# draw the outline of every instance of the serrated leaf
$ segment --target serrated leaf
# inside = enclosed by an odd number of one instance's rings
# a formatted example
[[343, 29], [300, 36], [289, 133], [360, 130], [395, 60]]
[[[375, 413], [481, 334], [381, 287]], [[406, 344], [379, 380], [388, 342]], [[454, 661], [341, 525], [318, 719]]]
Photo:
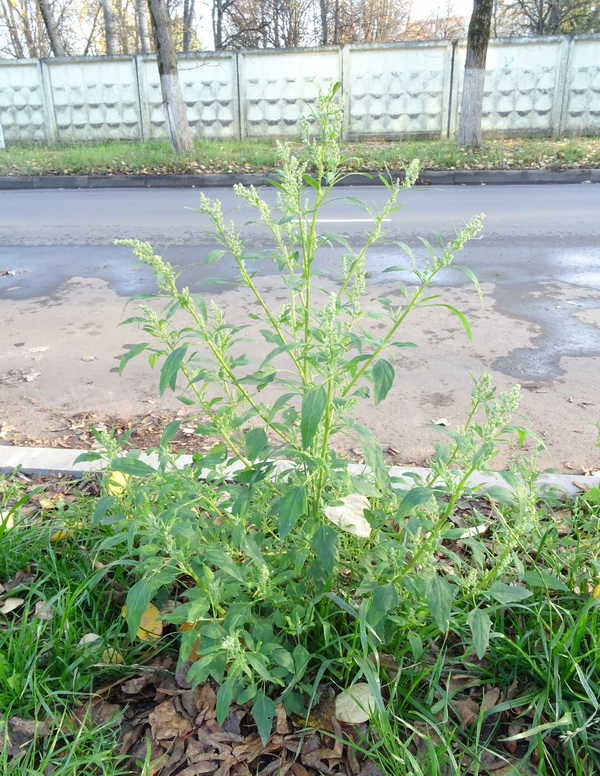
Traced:
[[287, 537], [301, 516], [306, 513], [307, 505], [307, 495], [304, 485], [298, 485], [288, 489], [284, 495], [274, 506], [271, 512], [273, 514], [279, 516], [279, 535], [282, 540]]
[[490, 617], [481, 608], [476, 608], [471, 611], [467, 618], [467, 623], [471, 630], [473, 638], [473, 645], [478, 658], [481, 660], [484, 656], [489, 646], [489, 637], [492, 623]]
[[435, 490], [427, 487], [414, 487], [403, 496], [395, 515], [395, 520], [400, 520], [410, 513], [414, 509], [418, 506], [431, 502], [435, 497]]
[[496, 580], [487, 591], [487, 594], [503, 605], [517, 602], [526, 599], [532, 595], [531, 591], [515, 585], [510, 585], [497, 581]]
[[331, 573], [335, 565], [337, 558], [337, 532], [332, 527], [321, 524], [312, 539], [312, 547], [321, 566], [329, 573]]
[[430, 585], [427, 598], [430, 610], [440, 630], [445, 633], [448, 627], [451, 611], [451, 607], [455, 594], [455, 590], [449, 582], [438, 574], [435, 574]]
[[265, 430], [261, 428], [254, 428], [245, 433], [245, 445], [247, 458], [251, 461], [254, 461], [258, 458], [268, 445], [268, 439]]
[[562, 592], [569, 592], [569, 588], [558, 578], [544, 569], [534, 569], [523, 574], [523, 581], [528, 585], [532, 587], [539, 587]]
[[271, 734], [272, 726], [276, 711], [276, 703], [265, 695], [263, 691], [259, 690], [255, 696], [252, 708], [252, 715], [257, 725], [259, 735], [263, 746], [265, 746]]
[[385, 399], [389, 392], [394, 382], [395, 372], [393, 364], [382, 358], [377, 361], [372, 370], [372, 374], [374, 390], [374, 400], [376, 405]]
[[327, 398], [327, 394], [323, 385], [318, 385], [309, 390], [303, 397], [301, 408], [301, 428], [302, 446], [304, 450], [309, 448], [317, 432], [325, 410]]

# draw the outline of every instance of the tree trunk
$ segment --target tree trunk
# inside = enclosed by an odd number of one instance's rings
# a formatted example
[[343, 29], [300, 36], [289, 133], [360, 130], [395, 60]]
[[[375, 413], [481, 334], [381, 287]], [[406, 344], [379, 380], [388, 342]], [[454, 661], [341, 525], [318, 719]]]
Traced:
[[223, 47], [222, 28], [223, 20], [223, 10], [221, 0], [213, 0], [212, 7], [212, 20], [214, 43], [215, 50], [221, 50]]
[[113, 56], [117, 54], [117, 43], [115, 23], [115, 17], [114, 10], [112, 6], [112, 0], [100, 0], [101, 2], [103, 12], [105, 28], [106, 52], [106, 56]]
[[151, 46], [148, 25], [146, 5], [146, 0], [136, 0], [136, 14], [137, 18], [141, 52], [146, 54], [151, 52]]
[[194, 5], [195, 5], [194, 0], [184, 0], [183, 19], [183, 51], [187, 53], [191, 50], [192, 35], [195, 10]]
[[319, 0], [320, 10], [321, 32], [321, 39], [320, 41], [322, 45], [328, 45], [328, 0]]
[[14, 14], [14, 9], [10, 1], [11, 0], [6, 0], [6, 3], [2, 2], [2, 18], [3, 16], [13, 47], [15, 58], [24, 58], [24, 50], [20, 38]]
[[148, 7], [150, 15], [155, 46], [165, 113], [171, 149], [176, 153], [193, 151], [193, 143], [187, 119], [185, 106], [182, 95], [176, 58], [172, 39], [168, 14], [165, 0], [148, 0]]
[[485, 65], [490, 34], [493, 5], [493, 0], [475, 0], [468, 32], [467, 49], [461, 106], [457, 139], [457, 144], [462, 147], [476, 148], [482, 146], [482, 131], [481, 126], [485, 76]]
[[37, 0], [38, 7], [42, 16], [50, 44], [53, 55], [57, 57], [66, 57], [66, 52], [64, 46], [60, 38], [54, 17], [50, 5], [49, 0]]

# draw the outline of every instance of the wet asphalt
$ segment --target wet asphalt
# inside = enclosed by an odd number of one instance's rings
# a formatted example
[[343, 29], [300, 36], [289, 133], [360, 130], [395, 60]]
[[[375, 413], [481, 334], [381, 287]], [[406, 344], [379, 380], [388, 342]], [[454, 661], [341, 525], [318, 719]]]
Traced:
[[[418, 237], [432, 238], [436, 231], [446, 240], [473, 215], [486, 213], [482, 239], [470, 243], [456, 260], [472, 268], [480, 282], [494, 284], [493, 294], [498, 311], [540, 327], [532, 348], [515, 349], [495, 362], [494, 369], [523, 381], [551, 379], [562, 373], [561, 359], [566, 356], [600, 356], [600, 327], [573, 314], [600, 310], [600, 185], [462, 186], [414, 189], [401, 195], [402, 208], [386, 224], [389, 242], [378, 244], [368, 256], [369, 283], [374, 286], [391, 278], [382, 272], [387, 266], [406, 262], [406, 256], [393, 241], [401, 241], [413, 248], [420, 262], [427, 257]], [[0, 191], [0, 327], [3, 299], [40, 299], [45, 304], [60, 304], [60, 287], [72, 277], [100, 278], [122, 297], [154, 290], [149, 270], [139, 266], [128, 248], [112, 244], [116, 238], [133, 238], [152, 242], [159, 253], [183, 270], [182, 282], [196, 292], [206, 289], [208, 276], [233, 281], [236, 267], [226, 258], [207, 269], [201, 261], [216, 245], [208, 233], [208, 219], [197, 211], [200, 197], [198, 190], [111, 190], [64, 190]], [[339, 188], [336, 199], [322, 211], [320, 229], [343, 234], [355, 250], [363, 243], [367, 214], [344, 197], [360, 197], [377, 206], [385, 199], [384, 187]], [[251, 246], [262, 248], [271, 245], [265, 228], [249, 222], [256, 216], [227, 189], [212, 189], [209, 196], [220, 199], [226, 212], [245, 233]], [[325, 274], [330, 274], [341, 249], [323, 248], [317, 262]], [[445, 286], [470, 283], [460, 272], [448, 271], [440, 280]], [[254, 267], [261, 275], [274, 273], [267, 260], [258, 260]], [[264, 189], [265, 199], [275, 203], [275, 190]], [[557, 305], [555, 290], [560, 289], [565, 302]], [[577, 298], [577, 307], [569, 304], [569, 294]], [[209, 285], [213, 294], [226, 286]]]

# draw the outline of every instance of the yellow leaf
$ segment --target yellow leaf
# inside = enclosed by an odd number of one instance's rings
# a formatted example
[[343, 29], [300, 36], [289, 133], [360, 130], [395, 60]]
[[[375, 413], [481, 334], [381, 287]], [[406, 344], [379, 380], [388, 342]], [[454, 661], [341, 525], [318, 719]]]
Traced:
[[592, 595], [593, 598], [596, 599], [600, 598], [600, 584], [597, 584], [594, 588]]
[[130, 477], [129, 475], [122, 472], [112, 472], [108, 480], [107, 487], [107, 492], [111, 495], [116, 495], [114, 496], [122, 495], [126, 489], [127, 483]]
[[[163, 630], [163, 623], [160, 617], [159, 610], [151, 602], [142, 615], [137, 635], [141, 640], [146, 641], [159, 638], [162, 634]], [[126, 604], [122, 608], [122, 616], [126, 618], [127, 609]]]
[[77, 522], [70, 526], [64, 526], [60, 528], [56, 531], [50, 536], [50, 541], [53, 542], [62, 540], [72, 535], [74, 530], [79, 530], [83, 528], [83, 522]]

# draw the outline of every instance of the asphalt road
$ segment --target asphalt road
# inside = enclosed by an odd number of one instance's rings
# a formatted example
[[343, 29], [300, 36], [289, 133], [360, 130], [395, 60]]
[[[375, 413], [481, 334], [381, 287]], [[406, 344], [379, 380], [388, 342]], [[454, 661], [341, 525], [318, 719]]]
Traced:
[[[423, 188], [401, 194], [402, 209], [392, 214], [386, 226], [390, 240], [403, 240], [424, 257], [417, 236], [431, 237], [435, 231], [448, 238], [475, 213], [486, 213], [483, 239], [471, 243], [458, 258], [475, 272], [484, 288], [486, 306], [482, 311], [464, 275], [450, 271], [441, 280], [448, 301], [467, 312], [474, 330], [473, 344], [467, 344], [455, 320], [435, 313], [414, 323], [412, 333], [421, 346], [420, 357], [397, 364], [405, 367], [397, 396], [390, 399], [393, 412], [368, 411], [366, 418], [405, 462], [423, 460], [431, 446], [432, 432], [422, 424], [444, 414], [452, 425], [459, 423], [469, 398], [470, 374], [490, 370], [501, 389], [519, 381], [524, 387], [523, 407], [533, 427], [545, 434], [550, 450], [541, 457], [545, 465], [581, 468], [598, 466], [593, 425], [600, 416], [600, 185], [528, 186]], [[114, 360], [100, 367], [104, 360], [135, 340], [132, 331], [115, 328], [127, 296], [153, 289], [147, 269], [138, 267], [128, 248], [113, 245], [114, 238], [134, 238], [151, 241], [162, 255], [184, 269], [182, 280], [194, 290], [207, 292], [206, 274], [232, 280], [235, 268], [226, 259], [209, 269], [197, 265], [215, 245], [206, 233], [208, 220], [198, 212], [198, 190], [121, 190], [0, 191], [0, 271], [11, 270], [0, 278], [0, 408], [3, 391], [14, 409], [23, 402], [20, 424], [40, 424], [40, 403], [51, 413], [54, 393], [63, 413], [93, 404], [101, 409], [107, 401], [133, 412], [136, 402], [131, 392], [142, 388], [147, 401], [154, 384], [142, 369], [133, 373], [132, 382], [113, 383]], [[354, 247], [360, 245], [366, 227], [366, 213], [343, 199], [355, 195], [377, 204], [385, 199], [384, 187], [340, 188], [337, 199], [322, 212], [321, 230], [344, 233]], [[374, 295], [385, 292], [390, 276], [382, 274], [384, 267], [403, 261], [404, 255], [393, 244], [380, 244], [368, 258], [369, 283]], [[211, 190], [209, 195], [220, 200], [240, 229], [254, 214], [227, 189]], [[249, 311], [236, 290], [226, 285], [209, 288], [234, 315]], [[25, 385], [1, 379], [2, 374], [27, 367], [38, 363], [41, 375]], [[279, 294], [273, 270], [265, 263], [257, 265], [266, 293]], [[338, 251], [324, 248], [319, 265], [333, 280]], [[262, 227], [250, 224], [245, 230], [251, 244], [265, 244], [266, 234]], [[390, 417], [396, 417], [395, 404], [409, 419], [390, 425]], [[80, 375], [82, 357], [97, 363], [84, 362], [93, 379]], [[275, 199], [275, 190], [265, 190], [267, 199]], [[410, 402], [417, 403], [420, 411], [410, 411]]]

